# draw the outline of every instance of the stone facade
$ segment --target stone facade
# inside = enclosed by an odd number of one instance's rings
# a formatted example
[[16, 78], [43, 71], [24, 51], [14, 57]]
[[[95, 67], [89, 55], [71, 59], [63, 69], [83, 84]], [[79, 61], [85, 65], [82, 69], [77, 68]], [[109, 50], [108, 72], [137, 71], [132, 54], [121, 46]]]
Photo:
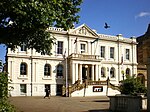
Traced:
[[148, 27], [148, 28], [145, 34], [139, 37], [137, 37], [137, 43], [138, 41], [137, 50], [137, 56], [138, 68], [136, 69], [138, 69], [137, 73], [138, 71], [138, 76], [141, 77], [143, 84], [145, 84], [146, 87], [147, 85], [147, 68], [146, 64], [147, 62], [147, 58], [150, 57], [150, 43], [149, 45], [150, 41], [150, 23]]
[[[52, 55], [45, 55], [38, 53], [33, 49], [25, 49], [25, 45], [23, 45], [14, 51], [8, 50], [6, 58], [7, 58], [7, 66], [9, 77], [12, 81], [10, 85], [14, 87], [14, 90], [9, 93], [13, 96], [20, 96], [24, 95], [31, 96], [43, 96], [45, 93], [44, 89], [46, 85], [49, 87], [52, 95], [61, 95], [62, 90], [62, 86], [71, 86], [76, 83], [77, 80], [80, 80], [80, 84], [84, 83], [85, 79], [89, 82], [90, 81], [96, 81], [91, 83], [94, 84], [98, 81], [106, 81], [109, 76], [109, 78], [111, 83], [116, 85], [120, 84], [118, 83], [126, 77], [123, 75], [130, 75], [137, 74], [137, 51], [136, 47], [137, 43], [135, 38], [125, 38], [121, 35], [113, 36], [109, 35], [99, 34], [94, 30], [93, 30], [84, 24], [76, 28], [65, 31], [60, 28], [50, 28], [46, 31], [52, 33], [50, 34], [56, 38], [56, 43], [52, 47]], [[101, 95], [106, 95], [106, 84], [104, 85], [98, 85], [100, 86], [95, 85], [89, 86], [85, 89], [88, 91], [87, 95], [93, 96], [100, 95], [98, 92], [101, 92]], [[79, 92], [76, 91], [71, 95], [80, 96]], [[102, 91], [96, 91], [100, 89]], [[124, 74], [121, 72], [124, 71]], [[84, 91], [83, 89], [80, 91]], [[112, 94], [113, 92], [109, 93]]]

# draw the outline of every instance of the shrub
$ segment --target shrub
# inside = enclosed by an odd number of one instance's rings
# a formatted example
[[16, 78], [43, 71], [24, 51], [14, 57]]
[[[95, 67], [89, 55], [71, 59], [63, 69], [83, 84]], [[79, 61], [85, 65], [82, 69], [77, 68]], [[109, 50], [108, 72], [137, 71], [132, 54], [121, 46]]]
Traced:
[[145, 93], [146, 95], [147, 89], [141, 82], [138, 78], [135, 78], [135, 76], [126, 76], [126, 79], [122, 81], [120, 87], [119, 86], [121, 94], [132, 95], [137, 95], [139, 93]]
[[15, 112], [15, 107], [14, 106], [10, 104], [11, 103], [7, 101], [9, 100], [0, 99], [0, 112]]

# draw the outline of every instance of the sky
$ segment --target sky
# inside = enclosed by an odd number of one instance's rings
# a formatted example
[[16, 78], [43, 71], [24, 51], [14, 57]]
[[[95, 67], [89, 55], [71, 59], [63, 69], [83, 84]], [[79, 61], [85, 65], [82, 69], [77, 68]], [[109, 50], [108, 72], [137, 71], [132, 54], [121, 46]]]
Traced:
[[[80, 7], [81, 9], [81, 11], [77, 14], [80, 16], [79, 23], [74, 26], [76, 27], [80, 25], [85, 24], [91, 28], [92, 29], [96, 30], [98, 34], [115, 35], [122, 34], [123, 36], [124, 37], [129, 38], [134, 36], [137, 37], [143, 35], [147, 30], [148, 24], [150, 24], [150, 8], [149, 3], [150, 5], [150, 0], [83, 0], [83, 2]], [[5, 61], [6, 48], [3, 46], [5, 45], [0, 45], [0, 58], [4, 63]], [[110, 28], [106, 29], [104, 27], [105, 21], [109, 26], [110, 24]]]

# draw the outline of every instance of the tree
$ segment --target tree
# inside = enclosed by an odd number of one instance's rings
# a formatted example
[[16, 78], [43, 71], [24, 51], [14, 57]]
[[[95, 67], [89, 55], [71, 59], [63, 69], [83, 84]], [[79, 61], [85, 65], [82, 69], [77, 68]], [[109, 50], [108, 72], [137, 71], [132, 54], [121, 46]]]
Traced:
[[0, 44], [4, 44], [8, 47], [14, 50], [17, 46], [21, 46], [22, 42], [26, 44], [27, 48], [32, 48], [36, 49], [37, 52], [41, 52], [43, 53], [50, 54], [51, 52], [50, 53], [51, 48], [54, 43], [55, 38], [48, 32], [45, 30], [49, 27], [60, 27], [65, 29], [63, 30], [68, 30], [68, 29], [73, 27], [73, 23], [78, 23], [80, 17], [76, 14], [80, 11], [79, 5], [80, 6], [82, 2], [82, 0], [1, 0], [0, 3]]
[[7, 98], [8, 98], [8, 92], [11, 88], [12, 90], [12, 87], [8, 87], [9, 80], [7, 75], [8, 74], [3, 72], [1, 73], [0, 74], [0, 112], [15, 112], [15, 107], [12, 105], [10, 103]]
[[137, 95], [139, 93], [145, 93], [146, 95], [147, 89], [146, 88], [141, 82], [139, 78], [135, 78], [135, 76], [131, 76], [127, 75], [125, 80], [122, 81], [121, 83], [122, 83], [120, 87], [119, 86], [121, 94], [133, 95]]

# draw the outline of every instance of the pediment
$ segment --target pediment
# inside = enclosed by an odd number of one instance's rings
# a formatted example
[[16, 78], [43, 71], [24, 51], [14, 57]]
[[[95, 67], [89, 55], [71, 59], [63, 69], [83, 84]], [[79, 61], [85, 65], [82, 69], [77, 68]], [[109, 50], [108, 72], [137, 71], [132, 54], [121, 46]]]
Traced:
[[77, 35], [90, 36], [97, 37], [98, 35], [98, 34], [87, 26], [87, 25], [84, 24], [74, 29], [72, 29], [70, 33], [73, 34]]

